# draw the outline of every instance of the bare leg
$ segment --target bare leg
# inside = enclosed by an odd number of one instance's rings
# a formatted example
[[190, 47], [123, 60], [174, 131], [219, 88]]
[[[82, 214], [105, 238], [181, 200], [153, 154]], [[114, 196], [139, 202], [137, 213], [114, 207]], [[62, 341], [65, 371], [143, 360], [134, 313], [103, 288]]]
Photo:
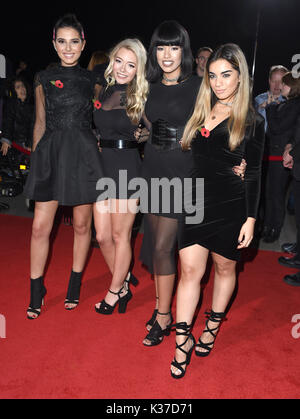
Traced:
[[[123, 287], [125, 278], [127, 278], [132, 256], [131, 237], [134, 220], [136, 215], [137, 201], [135, 200], [111, 200], [112, 209], [116, 209], [110, 215], [110, 225], [112, 241], [114, 245], [114, 262], [112, 268], [112, 280], [110, 290], [114, 292], [118, 292]], [[113, 306], [119, 297], [109, 292], [108, 292], [104, 300], [110, 305]], [[126, 286], [120, 296], [127, 294], [127, 288]], [[95, 306], [99, 308], [99, 304]]]
[[[73, 255], [73, 264], [72, 268], [73, 272], [80, 273], [83, 271], [85, 265], [88, 252], [90, 247], [91, 239], [91, 232], [92, 210], [92, 205], [91, 204], [87, 205], [74, 206], [73, 210], [73, 226], [74, 232]], [[71, 309], [75, 308], [78, 304], [66, 303], [65, 306], [67, 309]]]
[[[49, 240], [53, 225], [54, 219], [58, 206], [58, 201], [50, 201], [48, 202], [36, 202], [35, 205], [34, 216], [32, 228], [30, 258], [31, 266], [30, 270], [31, 272], [31, 279], [37, 279], [43, 276], [46, 263], [49, 251]], [[36, 318], [38, 316], [31, 312], [27, 313], [28, 317]], [[40, 312], [40, 308], [36, 310]]]
[[[201, 280], [205, 272], [209, 251], [205, 248], [198, 245], [194, 245], [189, 247], [185, 248], [180, 251], [181, 271], [181, 276], [177, 291], [176, 316], [176, 323], [184, 322], [191, 326], [194, 315], [200, 297], [201, 287], [200, 289]], [[175, 359], [179, 362], [184, 362], [186, 359], [186, 355], [180, 350], [176, 348], [175, 355]], [[183, 344], [186, 339], [186, 336], [176, 336], [176, 343], [179, 345]], [[190, 338], [183, 347], [186, 352], [190, 349], [193, 343]], [[170, 370], [176, 375], [181, 375], [181, 371], [172, 365]], [[180, 328], [178, 331], [181, 332]]]
[[[220, 255], [214, 253], [212, 254], [213, 258], [215, 271], [214, 285], [212, 305], [212, 310], [217, 313], [224, 313], [227, 307], [234, 290], [236, 282], [236, 262], [228, 259]], [[203, 333], [200, 339], [204, 343], [210, 343], [214, 341], [213, 336], [209, 333]], [[215, 328], [219, 325], [216, 322], [208, 321], [208, 327], [211, 329]], [[196, 351], [207, 352], [206, 349], [197, 347]]]
[[74, 236], [73, 259], [73, 272], [82, 272], [84, 268], [91, 241], [91, 232], [92, 210], [92, 205], [82, 205], [73, 207], [73, 222]]
[[50, 236], [53, 226], [54, 219], [58, 206], [58, 201], [50, 201], [48, 202], [36, 202], [35, 205], [34, 216], [32, 228], [31, 245], [31, 278], [34, 279], [43, 276], [46, 263], [49, 251], [49, 240]]
[[101, 251], [106, 262], [112, 275], [113, 275], [114, 264], [115, 258], [115, 244], [113, 240], [112, 233], [112, 222], [110, 210], [111, 204], [111, 199], [106, 201], [102, 201], [94, 204], [94, 223], [96, 231], [96, 237], [100, 247]]

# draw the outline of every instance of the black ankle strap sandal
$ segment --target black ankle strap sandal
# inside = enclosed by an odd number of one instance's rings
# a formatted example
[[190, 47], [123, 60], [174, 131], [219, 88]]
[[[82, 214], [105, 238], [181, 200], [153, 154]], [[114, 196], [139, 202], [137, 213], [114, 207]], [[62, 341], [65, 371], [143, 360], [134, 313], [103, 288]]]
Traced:
[[[196, 348], [200, 348], [205, 350], [203, 351], [195, 350], [196, 355], [200, 357], [204, 357], [208, 356], [213, 348], [214, 344], [220, 325], [225, 318], [226, 314], [227, 313], [221, 312], [214, 312], [212, 309], [211, 311], [205, 312], [207, 320], [206, 321], [206, 327], [203, 332], [204, 333], [209, 333], [213, 338], [212, 342], [206, 343], [202, 342], [200, 337], [199, 339], [197, 345], [196, 343]], [[214, 322], [218, 324], [215, 328], [211, 328], [208, 326], [208, 322]]]
[[[128, 302], [129, 302], [132, 297], [132, 294], [128, 283], [127, 293], [123, 296], [121, 298], [121, 294], [124, 289], [124, 284], [118, 292], [111, 291], [109, 288], [110, 293], [118, 296], [118, 300], [116, 302], [113, 306], [108, 304], [104, 298], [101, 302], [99, 308], [95, 306], [95, 309], [97, 313], [102, 314], [109, 315], [113, 313], [116, 306], [119, 304], [118, 311], [118, 312], [122, 314], [126, 312]], [[125, 282], [129, 282], [127, 281], [125, 280]]]
[[[186, 336], [185, 341], [181, 344], [176, 343], [176, 349], [178, 349], [186, 355], [186, 359], [182, 362], [178, 362], [175, 357], [171, 364], [174, 367], [180, 371], [180, 374], [175, 374], [171, 369], [171, 376], [176, 379], [183, 378], [186, 372], [186, 369], [189, 364], [191, 359], [192, 352], [195, 345], [195, 340], [193, 336], [190, 332], [191, 328], [191, 325], [187, 325], [186, 322], [183, 322], [172, 325], [172, 329], [176, 327], [176, 336]], [[183, 348], [190, 338], [192, 340], [192, 344], [191, 348], [187, 351]], [[184, 365], [186, 368], [183, 368]]]
[[169, 315], [170, 317], [170, 324], [164, 329], [162, 329], [160, 325], [156, 319], [150, 331], [146, 337], [144, 338], [150, 341], [150, 344], [146, 344], [144, 343], [145, 346], [156, 346], [160, 344], [163, 340], [164, 336], [169, 336], [171, 331], [171, 327], [173, 320], [171, 312], [165, 313], [160, 313], [158, 310], [156, 314], [164, 316]]

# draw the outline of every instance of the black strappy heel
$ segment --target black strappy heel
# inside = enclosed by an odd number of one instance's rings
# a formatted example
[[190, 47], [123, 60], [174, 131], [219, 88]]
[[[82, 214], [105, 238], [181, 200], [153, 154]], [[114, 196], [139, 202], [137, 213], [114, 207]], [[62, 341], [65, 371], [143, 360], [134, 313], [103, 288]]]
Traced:
[[164, 336], [169, 336], [171, 331], [171, 327], [173, 320], [171, 312], [165, 313], [161, 313], [157, 310], [157, 314], [165, 316], [168, 315], [170, 316], [170, 324], [165, 328], [167, 329], [162, 329], [157, 320], [156, 319], [150, 331], [146, 337], [144, 337], [152, 343], [148, 344], [143, 343], [146, 347], [152, 346], [156, 346], [160, 344], [163, 340]]
[[[39, 317], [41, 313], [41, 306], [44, 305], [44, 298], [47, 292], [45, 286], [44, 287], [43, 277], [38, 278], [29, 280], [31, 281], [30, 303], [29, 307], [27, 310], [27, 318], [31, 320], [33, 320]], [[29, 316], [30, 313], [34, 314], [36, 316]]]
[[[196, 342], [195, 341], [194, 336], [190, 333], [191, 325], [187, 325], [187, 323], [186, 322], [182, 322], [171, 326], [176, 328], [176, 336], [186, 336], [186, 337], [185, 341], [181, 344], [177, 344], [177, 341], [176, 344], [176, 349], [178, 349], [183, 352], [186, 356], [186, 360], [182, 362], [178, 362], [175, 357], [171, 364], [173, 366], [177, 369], [180, 370], [181, 374], [175, 374], [171, 369], [171, 376], [176, 379], [178, 379], [183, 378], [186, 372], [186, 369], [190, 362], [192, 353]], [[191, 339], [193, 343], [191, 347], [188, 352], [183, 349], [183, 346], [187, 343], [189, 339]], [[186, 365], [186, 368], [183, 368], [184, 365]], [[181, 329], [181, 332], [177, 331]]]
[[130, 275], [129, 279], [125, 279], [125, 281], [129, 284], [127, 285], [131, 284], [135, 287], [137, 287], [139, 283], [138, 279], [132, 274], [132, 272], [129, 273]]
[[[148, 326], [152, 327], [156, 319], [158, 313], [158, 309], [154, 309], [153, 313], [152, 314], [152, 318], [151, 316], [150, 320], [147, 321], [145, 326], [146, 326], [147, 329], [147, 325]], [[159, 298], [160, 297], [156, 297], [157, 301]]]
[[[203, 343], [200, 337], [197, 344], [195, 345], [196, 347], [204, 349], [206, 351], [199, 351], [195, 350], [196, 355], [200, 357], [204, 357], [208, 356], [213, 348], [216, 337], [221, 323], [224, 319], [226, 314], [222, 312], [217, 313], [212, 310], [208, 312], [205, 312], [207, 320], [206, 321], [206, 327], [203, 333], [209, 333], [214, 338], [212, 342], [207, 343]], [[209, 321], [214, 322], [219, 324], [214, 328], [209, 328], [208, 323]]]
[[118, 312], [122, 314], [126, 312], [127, 305], [131, 298], [132, 298], [132, 294], [130, 289], [128, 285], [128, 292], [122, 297], [120, 297], [121, 294], [124, 288], [124, 284], [121, 289], [117, 292], [112, 292], [114, 291], [109, 290], [110, 293], [118, 296], [118, 300], [116, 302], [113, 306], [110, 305], [103, 299], [100, 304], [99, 308], [95, 306], [96, 313], [108, 315], [113, 314], [115, 308], [119, 303]]
[[[70, 277], [67, 293], [67, 295], [64, 303], [65, 305], [65, 309], [70, 311], [74, 309], [78, 306], [79, 302], [81, 284], [82, 272], [78, 273], [72, 270]], [[66, 307], [67, 304], [71, 304], [75, 306], [73, 307]]]

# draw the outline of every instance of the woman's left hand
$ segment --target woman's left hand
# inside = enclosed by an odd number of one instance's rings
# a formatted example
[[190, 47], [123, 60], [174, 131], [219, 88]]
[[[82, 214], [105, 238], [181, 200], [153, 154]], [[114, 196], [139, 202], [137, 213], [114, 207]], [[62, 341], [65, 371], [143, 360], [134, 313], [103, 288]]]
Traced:
[[245, 160], [243, 158], [242, 161], [240, 165], [238, 166], [234, 166], [233, 168], [233, 172], [243, 180], [244, 180], [245, 173], [247, 164]]
[[239, 245], [238, 243], [237, 249], [240, 249], [248, 247], [252, 241], [254, 235], [255, 219], [251, 217], [248, 217], [246, 222], [243, 225], [240, 231], [240, 232], [238, 240]]

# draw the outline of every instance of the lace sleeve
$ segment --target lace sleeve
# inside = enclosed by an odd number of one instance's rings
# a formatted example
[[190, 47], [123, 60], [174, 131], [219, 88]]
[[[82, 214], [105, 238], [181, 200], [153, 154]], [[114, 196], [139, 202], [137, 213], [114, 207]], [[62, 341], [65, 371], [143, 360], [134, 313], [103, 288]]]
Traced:
[[46, 122], [45, 101], [45, 97], [43, 87], [40, 78], [39, 73], [35, 78], [34, 82], [35, 92], [35, 120], [33, 130], [33, 151], [35, 150], [38, 143], [44, 134], [46, 127]]

